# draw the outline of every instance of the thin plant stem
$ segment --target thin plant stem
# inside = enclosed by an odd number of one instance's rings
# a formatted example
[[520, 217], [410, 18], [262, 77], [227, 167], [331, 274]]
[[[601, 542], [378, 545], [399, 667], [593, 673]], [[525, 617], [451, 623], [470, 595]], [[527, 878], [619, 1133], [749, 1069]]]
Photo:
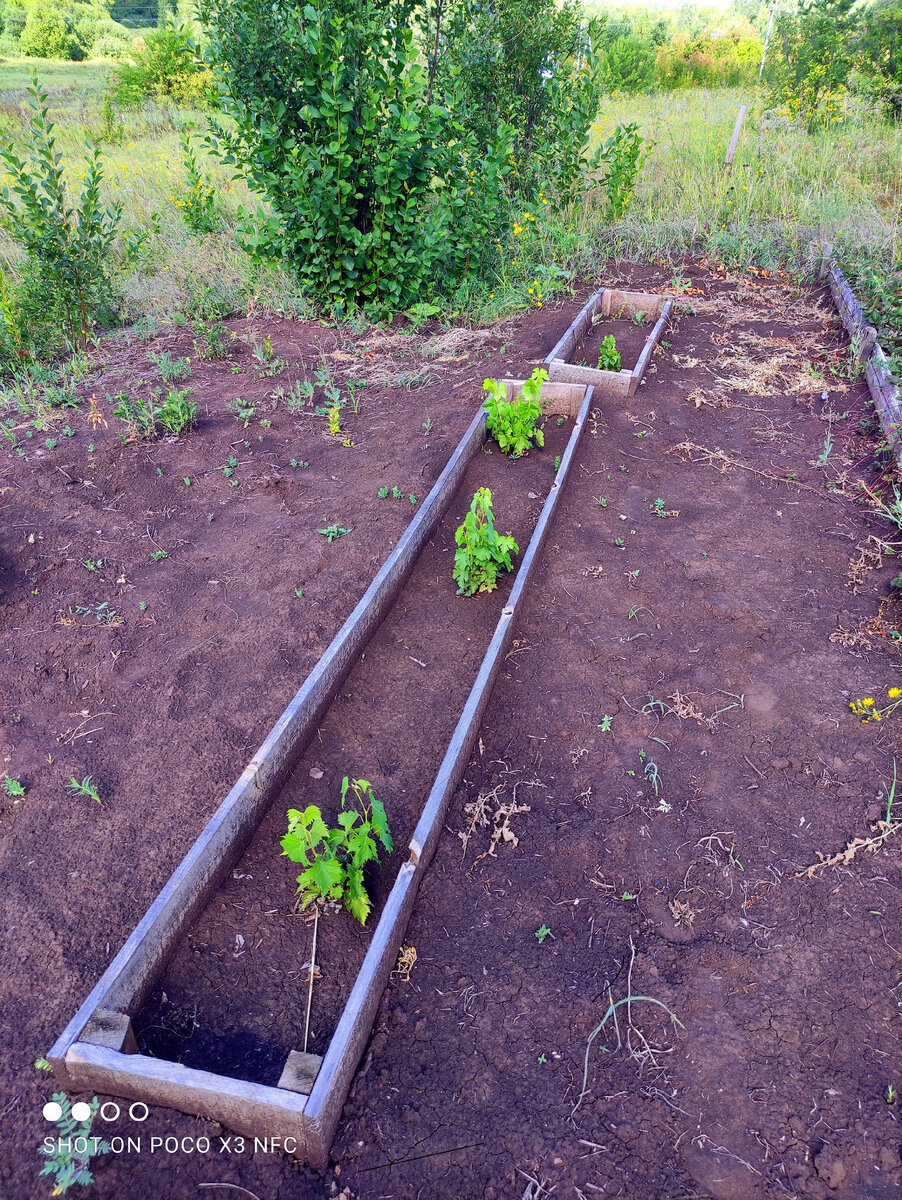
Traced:
[[314, 926], [310, 968], [308, 994], [305, 1023], [305, 1027], [303, 1047], [303, 1052], [307, 1053], [314, 977], [316, 969], [316, 955], [319, 911], [318, 906], [314, 910]]

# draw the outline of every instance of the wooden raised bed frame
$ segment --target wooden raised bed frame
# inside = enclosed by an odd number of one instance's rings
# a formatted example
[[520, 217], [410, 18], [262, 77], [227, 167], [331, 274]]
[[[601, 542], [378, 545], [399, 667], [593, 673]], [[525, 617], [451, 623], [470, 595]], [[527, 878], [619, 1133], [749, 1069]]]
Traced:
[[877, 339], [877, 332], [866, 320], [858, 300], [836, 263], [831, 263], [828, 268], [829, 283], [832, 295], [844, 325], [852, 341], [857, 360], [864, 365], [869, 389], [888, 444], [898, 466], [902, 468], [902, 399], [899, 388], [889, 368], [885, 354]]
[[359, 655], [399, 593], [425, 543], [432, 536], [485, 436], [485, 413], [477, 413], [424, 504], [345, 623], [236, 783], [47, 1056], [61, 1085], [73, 1091], [95, 1091], [166, 1106], [215, 1121], [324, 1170], [348, 1088], [368, 1040], [377, 1009], [401, 945], [420, 882], [435, 851], [447, 807], [468, 761], [496, 678], [511, 643], [518, 608], [541, 552], [590, 410], [593, 388], [584, 386], [574, 428], [493, 635], [409, 844], [409, 857], [399, 871], [324, 1057], [291, 1051], [276, 1088], [231, 1078], [139, 1054], [129, 1018], [142, 1004], [189, 925], [234, 866]]
[[[543, 363], [552, 382], [588, 385], [598, 390], [625, 396], [633, 396], [645, 373], [654, 350], [670, 318], [674, 299], [655, 294], [603, 288], [592, 296], [560, 340], [546, 357]], [[632, 370], [608, 371], [570, 363], [580, 341], [592, 326], [596, 317], [624, 316], [631, 317], [639, 312], [658, 317]]]

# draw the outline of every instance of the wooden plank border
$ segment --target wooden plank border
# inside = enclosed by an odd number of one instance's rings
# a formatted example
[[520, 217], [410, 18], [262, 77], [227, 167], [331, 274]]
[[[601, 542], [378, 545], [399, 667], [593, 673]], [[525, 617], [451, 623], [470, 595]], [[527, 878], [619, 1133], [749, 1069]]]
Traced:
[[481, 410], [474, 417], [426, 500], [342, 627], [173, 874], [47, 1055], [62, 1083], [68, 1082], [67, 1054], [97, 1011], [131, 1012], [140, 1006], [191, 922], [233, 868], [294, 763], [299, 758], [348, 673], [403, 586], [419, 554], [433, 533], [460, 485], [467, 467], [483, 441], [485, 416]]
[[902, 469], [902, 399], [899, 385], [895, 382], [889, 369], [884, 351], [877, 340], [876, 330], [865, 319], [860, 303], [837, 265], [832, 263], [827, 274], [832, 296], [855, 349], [857, 360], [865, 364], [867, 382], [884, 434], [898, 466]]
[[[652, 354], [670, 318], [673, 308], [673, 299], [657, 294], [625, 291], [603, 288], [592, 296], [544, 360], [550, 381], [588, 386], [618, 395], [633, 396], [638, 388], [650, 362]], [[578, 344], [595, 321], [621, 312], [631, 316], [639, 312], [659, 316], [657, 321], [645, 343], [633, 370], [609, 371], [576, 364], [570, 362]]]
[[[511, 642], [520, 605], [539, 560], [590, 411], [593, 388], [587, 387], [561, 462], [474, 683], [410, 843], [410, 858], [400, 869], [309, 1095], [233, 1079], [136, 1054], [128, 1016], [111, 1008], [110, 998], [131, 996], [132, 1005], [139, 1004], [146, 989], [149, 962], [122, 981], [125, 964], [114, 972], [136, 935], [132, 936], [52, 1050], [54, 1070], [74, 1090], [88, 1089], [170, 1107], [215, 1120], [274, 1149], [285, 1151], [324, 1171], [330, 1148], [353, 1075], [369, 1038], [377, 1010], [404, 936], [420, 881], [434, 854], [447, 808], [468, 761], [495, 682]], [[175, 931], [187, 923], [158, 908], [159, 896], [137, 929], [146, 931], [130, 953], [152, 959], [157, 973], [174, 946]], [[484, 414], [479, 413], [472, 423], [423, 507], [439, 496], [447, 506], [449, 481], [460, 476], [482, 439]], [[226, 873], [220, 864], [207, 874], [203, 893], [191, 893], [192, 914]], [[153, 912], [167, 926], [148, 949], [149, 918]], [[428, 516], [421, 528], [436, 525], [442, 511]], [[212, 854], [212, 841], [206, 840], [203, 853]], [[224, 853], [231, 854], [237, 844], [232, 840]], [[323, 657], [327, 657], [341, 637], [340, 633]], [[376, 580], [394, 559], [401, 542]]]

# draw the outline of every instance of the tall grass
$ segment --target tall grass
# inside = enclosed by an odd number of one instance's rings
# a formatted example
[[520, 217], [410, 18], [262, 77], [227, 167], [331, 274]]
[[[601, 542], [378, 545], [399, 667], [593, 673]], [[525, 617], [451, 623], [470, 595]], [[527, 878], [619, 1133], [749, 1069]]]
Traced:
[[[617, 125], [635, 121], [653, 147], [625, 219], [607, 221], [603, 194], [590, 190], [570, 212], [555, 214], [537, 198], [525, 208], [536, 220], [516, 219], [500, 248], [500, 264], [488, 281], [464, 284], [451, 307], [480, 318], [536, 304], [577, 276], [594, 274], [611, 258], [672, 263], [676, 270], [684, 257], [706, 255], [739, 266], [783, 267], [800, 276], [811, 273], [823, 242], [832, 242], [840, 259], [850, 267], [868, 262], [889, 266], [899, 260], [902, 213], [902, 131], [850, 101], [844, 116], [827, 130], [810, 134], [781, 115], [768, 112], [765, 92], [723, 88], [716, 91], [692, 90], [607, 100], [592, 131], [593, 144], [609, 136]], [[178, 144], [178, 127], [186, 119], [204, 128], [204, 115], [150, 104], [122, 112], [116, 138], [104, 146], [109, 195], [124, 202], [123, 239], [152, 230], [121, 282], [124, 319], [182, 311], [213, 316], [254, 307], [297, 313], [308, 310], [289, 272], [252, 263], [234, 240], [240, 209], [257, 205], [244, 183], [201, 153], [202, 168], [215, 182], [221, 229], [201, 239], [188, 231], [177, 207], [178, 189], [186, 180]], [[70, 163], [79, 160], [86, 137], [102, 140], [101, 99], [111, 63], [43, 64], [38, 67], [58, 129], [60, 150]], [[25, 94], [31, 63], [0, 63], [0, 136], [21, 145], [28, 128]], [[739, 104], [750, 105], [732, 170], [725, 172], [723, 162]], [[15, 269], [16, 250], [6, 235], [0, 236], [0, 262]]]
[[[635, 252], [668, 254], [689, 246], [746, 260], [759, 259], [759, 265], [804, 267], [822, 241], [832, 242], [840, 256], [872, 255], [890, 262], [899, 260], [902, 211], [902, 131], [850, 100], [843, 118], [824, 131], [812, 134], [769, 109], [766, 93], [724, 89], [716, 91], [692, 90], [611, 101], [597, 123], [593, 136], [604, 138], [617, 123], [636, 121], [655, 147], [640, 178], [629, 218], [609, 236]], [[743, 102], [749, 105], [732, 170], [724, 170], [724, 158], [738, 109]]]

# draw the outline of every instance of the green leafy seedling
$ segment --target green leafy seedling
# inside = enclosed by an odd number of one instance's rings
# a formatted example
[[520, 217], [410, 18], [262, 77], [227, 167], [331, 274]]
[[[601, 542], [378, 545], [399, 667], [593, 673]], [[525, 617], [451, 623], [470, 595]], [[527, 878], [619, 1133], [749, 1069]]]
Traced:
[[486, 379], [483, 386], [488, 395], [483, 404], [486, 414], [486, 428], [498, 443], [501, 450], [516, 459], [527, 453], [534, 443], [539, 446], [544, 446], [544, 434], [537, 424], [542, 415], [541, 390], [543, 382], [548, 381], [548, 372], [538, 367], [528, 381], [524, 381], [519, 398], [508, 402], [504, 382], [493, 379]]
[[475, 494], [463, 524], [454, 532], [458, 549], [455, 554], [453, 577], [458, 586], [458, 594], [472, 596], [479, 592], [494, 590], [497, 586], [497, 577], [502, 569], [509, 571], [512, 569], [511, 555], [519, 553], [519, 548], [512, 537], [499, 535], [494, 526], [491, 491], [487, 488], [479, 488]]
[[384, 486], [378, 489], [378, 498], [387, 498], [389, 494], [389, 488]]
[[543, 923], [536, 931], [534, 935], [539, 943], [540, 945], [549, 937], [553, 937], [551, 929]]
[[336, 523], [323, 528], [319, 528], [317, 532], [326, 537], [330, 544], [340, 536], [350, 533], [352, 529], [341, 527]]
[[[46, 1139], [37, 1151], [46, 1159], [38, 1175], [53, 1176], [54, 1187], [51, 1196], [64, 1195], [73, 1185], [88, 1186], [93, 1182], [93, 1175], [89, 1168], [91, 1159], [110, 1152], [111, 1148], [109, 1143], [91, 1135], [91, 1127], [100, 1103], [95, 1095], [89, 1103], [90, 1112], [86, 1119], [79, 1121], [72, 1114], [72, 1107], [66, 1093], [54, 1093], [51, 1100], [57, 1105], [60, 1114], [55, 1121], [58, 1136]], [[44, 1061], [39, 1059], [36, 1066]]]
[[94, 784], [91, 775], [86, 775], [83, 780], [78, 781], [75, 776], [70, 777], [70, 781], [66, 786], [66, 790], [70, 790], [73, 794], [84, 796], [93, 800], [98, 804], [102, 806], [102, 802], [98, 790]]
[[153, 561], [158, 562], [168, 558], [170, 553], [162, 549], [157, 549], [151, 553], [150, 557]]
[[[371, 784], [365, 780], [351, 780], [345, 776], [341, 788], [341, 809], [337, 817], [337, 826], [331, 829], [327, 826], [318, 807], [310, 804], [303, 812], [293, 809], [288, 811], [288, 831], [281, 841], [283, 853], [293, 862], [302, 864], [305, 870], [296, 878], [303, 908], [319, 900], [340, 901], [361, 924], [365, 924], [372, 907], [363, 876], [363, 868], [369, 861], [378, 861], [378, 841], [389, 854], [393, 851], [393, 842], [388, 825], [384, 805], [374, 797]], [[347, 803], [350, 791], [353, 803]]]
[[603, 733], [610, 732], [613, 718], [611, 715], [604, 714], [602, 720], [597, 726]]
[[13, 778], [8, 773], [3, 776], [2, 784], [8, 796], [13, 797], [21, 796], [25, 794], [26, 788], [20, 781]]
[[616, 347], [615, 337], [609, 334], [601, 341], [597, 366], [599, 370], [617, 371], [621, 370], [621, 356]]

